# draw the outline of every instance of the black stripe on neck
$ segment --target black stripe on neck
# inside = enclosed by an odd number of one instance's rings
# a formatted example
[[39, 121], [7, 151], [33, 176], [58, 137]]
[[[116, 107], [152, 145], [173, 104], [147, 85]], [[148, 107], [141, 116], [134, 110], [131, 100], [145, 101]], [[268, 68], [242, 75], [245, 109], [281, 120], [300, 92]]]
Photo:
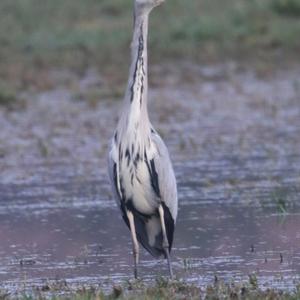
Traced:
[[133, 76], [133, 81], [131, 87], [131, 97], [130, 101], [132, 104], [134, 97], [134, 86], [136, 82], [138, 70], [138, 66], [139, 62], [141, 62], [142, 70], [143, 76], [142, 74], [141, 82], [142, 84], [141, 89], [141, 93], [140, 104], [142, 104], [142, 97], [144, 89], [144, 77], [145, 73], [144, 68], [144, 61], [143, 57], [144, 47], [143, 25], [144, 24], [142, 21], [140, 28], [140, 35], [138, 41], [138, 53], [134, 71]]

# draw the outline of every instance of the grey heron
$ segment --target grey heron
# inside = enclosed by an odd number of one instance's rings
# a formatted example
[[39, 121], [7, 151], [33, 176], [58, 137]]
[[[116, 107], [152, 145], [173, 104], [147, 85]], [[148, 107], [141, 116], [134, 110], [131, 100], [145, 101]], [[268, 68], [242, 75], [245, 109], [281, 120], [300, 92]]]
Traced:
[[134, 7], [134, 29], [131, 47], [131, 64], [129, 75], [128, 84], [123, 102], [123, 109], [111, 143], [108, 162], [110, 179], [116, 201], [121, 210], [123, 218], [130, 230], [133, 244], [134, 268], [134, 275], [137, 279], [137, 270], [139, 259], [139, 243], [155, 258], [162, 256], [167, 259], [171, 279], [173, 275], [170, 259], [170, 253], [172, 246], [174, 230], [177, 216], [177, 193], [176, 180], [167, 148], [159, 135], [150, 124], [147, 107], [148, 89], [148, 63], [147, 52], [148, 18], [152, 9], [162, 3], [165, 0], [135, 0]]

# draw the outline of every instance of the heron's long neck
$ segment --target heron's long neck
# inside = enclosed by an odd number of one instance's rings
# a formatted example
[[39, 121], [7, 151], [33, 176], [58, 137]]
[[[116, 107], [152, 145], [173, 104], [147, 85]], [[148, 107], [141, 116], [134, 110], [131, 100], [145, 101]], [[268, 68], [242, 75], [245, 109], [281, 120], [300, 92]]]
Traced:
[[128, 82], [124, 104], [125, 105], [124, 109], [126, 113], [127, 126], [141, 127], [145, 129], [150, 126], [148, 117], [147, 106], [148, 82], [148, 68], [147, 47], [148, 25], [148, 14], [144, 14], [135, 17], [133, 38], [131, 48], [131, 63]]

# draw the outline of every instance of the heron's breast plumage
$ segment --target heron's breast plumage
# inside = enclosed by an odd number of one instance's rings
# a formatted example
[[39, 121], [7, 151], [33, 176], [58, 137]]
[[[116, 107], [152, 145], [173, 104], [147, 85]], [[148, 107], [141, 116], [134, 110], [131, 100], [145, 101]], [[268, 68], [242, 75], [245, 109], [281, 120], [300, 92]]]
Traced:
[[[120, 150], [121, 154], [119, 156], [119, 178], [121, 186], [123, 202], [124, 200], [126, 204], [126, 202], [131, 201], [135, 209], [141, 213], [144, 214], [150, 215], [156, 212], [159, 203], [159, 199], [156, 194], [151, 184], [151, 174], [149, 173], [148, 160], [148, 156], [154, 155], [152, 147], [144, 148], [144, 153], [137, 151], [130, 151], [135, 148], [135, 147], [126, 147], [125, 151]], [[136, 147], [138, 149], [140, 147]]]

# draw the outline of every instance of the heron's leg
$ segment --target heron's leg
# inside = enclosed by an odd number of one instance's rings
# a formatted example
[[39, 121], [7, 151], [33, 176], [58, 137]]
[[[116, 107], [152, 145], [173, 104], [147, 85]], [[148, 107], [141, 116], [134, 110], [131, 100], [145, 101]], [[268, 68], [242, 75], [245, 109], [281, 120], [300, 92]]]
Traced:
[[159, 205], [159, 208], [158, 208], [161, 224], [163, 236], [163, 247], [167, 258], [169, 270], [170, 275], [171, 279], [173, 278], [173, 274], [170, 257], [169, 248], [169, 244], [167, 236], [165, 223], [164, 218], [164, 211], [162, 205]]
[[134, 266], [134, 275], [137, 280], [137, 268], [139, 260], [139, 246], [136, 235], [135, 225], [134, 221], [134, 217], [131, 211], [127, 210], [126, 209], [126, 213], [129, 221], [131, 234], [132, 238], [133, 246]]

